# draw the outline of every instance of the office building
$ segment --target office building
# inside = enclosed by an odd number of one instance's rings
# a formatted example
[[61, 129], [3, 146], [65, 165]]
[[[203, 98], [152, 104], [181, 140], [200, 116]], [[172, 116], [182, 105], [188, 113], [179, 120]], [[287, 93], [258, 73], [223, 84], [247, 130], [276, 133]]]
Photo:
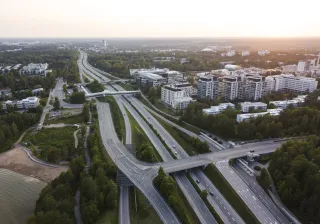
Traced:
[[137, 84], [138, 85], [142, 87], [156, 87], [162, 85], [160, 84], [164, 84], [167, 82], [167, 78], [165, 78], [159, 75], [153, 73], [145, 72], [139, 72], [135, 75], [135, 79]]
[[241, 108], [241, 112], [246, 113], [250, 112], [249, 111], [253, 109], [254, 110], [267, 110], [267, 104], [260, 102], [242, 102], [244, 103], [240, 103]]
[[236, 121], [239, 122], [237, 123], [249, 120], [253, 118], [254, 119], [258, 117], [259, 117], [267, 115], [274, 116], [279, 116], [282, 111], [282, 109], [269, 109], [265, 112], [257, 113], [238, 114], [237, 115]]
[[235, 105], [231, 103], [222, 103], [217, 106], [212, 106], [209, 108], [203, 109], [203, 113], [207, 115], [215, 115], [220, 113], [225, 110], [229, 108], [234, 109], [235, 109]]

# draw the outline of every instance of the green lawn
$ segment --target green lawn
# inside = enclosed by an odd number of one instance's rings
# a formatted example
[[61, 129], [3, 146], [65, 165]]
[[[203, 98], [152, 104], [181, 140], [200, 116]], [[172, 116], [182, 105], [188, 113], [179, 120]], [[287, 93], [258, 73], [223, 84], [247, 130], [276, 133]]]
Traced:
[[[126, 112], [128, 117], [130, 121], [132, 133], [132, 144], [136, 144], [136, 142], [137, 136], [142, 135], [143, 135], [146, 141], [152, 146], [153, 146], [150, 140], [142, 129], [141, 127], [133, 117], [130, 112], [126, 109]], [[163, 161], [160, 155], [157, 150], [153, 147], [153, 152], [156, 157], [157, 161]]]
[[232, 187], [225, 179], [221, 174], [217, 168], [212, 164], [209, 164], [205, 170], [205, 173], [207, 176], [211, 181], [224, 196], [226, 199], [246, 223], [256, 223], [260, 223], [255, 216]]
[[118, 213], [117, 209], [113, 209], [115, 210], [108, 210], [102, 213], [101, 212], [99, 219], [94, 223], [97, 224], [118, 224]]
[[60, 123], [71, 124], [80, 124], [84, 122], [84, 118], [83, 118], [82, 114], [78, 114], [80, 115], [76, 115], [67, 117], [54, 118], [49, 120], [50, 119], [45, 120], [44, 124], [56, 124]]
[[147, 199], [137, 188], [133, 187], [134, 188], [130, 188], [130, 218], [131, 224], [161, 224], [162, 222], [160, 218]]

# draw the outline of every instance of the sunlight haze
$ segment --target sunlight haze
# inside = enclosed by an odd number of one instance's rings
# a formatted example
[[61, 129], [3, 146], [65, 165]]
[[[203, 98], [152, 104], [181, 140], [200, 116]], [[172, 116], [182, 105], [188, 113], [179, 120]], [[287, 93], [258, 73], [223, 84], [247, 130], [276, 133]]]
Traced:
[[204, 0], [192, 1], [169, 0], [157, 1], [138, 0], [134, 1], [124, 0], [111, 1], [99, 0], [58, 0], [54, 1], [32, 0], [1, 0], [0, 31], [0, 37], [251, 37], [287, 37], [320, 36], [317, 2], [310, 0], [303, 1], [303, 4], [297, 4], [293, 1], [285, 0], [277, 0], [261, 1], [247, 0], [239, 1], [235, 0], [217, 1]]

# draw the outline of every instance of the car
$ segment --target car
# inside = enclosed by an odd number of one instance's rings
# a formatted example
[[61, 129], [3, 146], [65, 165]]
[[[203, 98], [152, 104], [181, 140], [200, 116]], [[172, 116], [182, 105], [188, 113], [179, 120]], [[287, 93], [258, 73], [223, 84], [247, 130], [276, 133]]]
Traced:
[[196, 182], [199, 184], [200, 182], [197, 178]]
[[255, 152], [255, 150], [250, 150], [251, 153]]
[[214, 194], [212, 191], [208, 192], [211, 193], [209, 194], [213, 196]]
[[223, 142], [219, 140], [217, 141], [219, 144], [223, 144]]
[[176, 156], [178, 154], [176, 150], [174, 153]]
[[215, 137], [213, 137], [213, 140], [217, 141], [218, 139]]
[[175, 147], [177, 146], [173, 145], [172, 144], [173, 148], [177, 148]]

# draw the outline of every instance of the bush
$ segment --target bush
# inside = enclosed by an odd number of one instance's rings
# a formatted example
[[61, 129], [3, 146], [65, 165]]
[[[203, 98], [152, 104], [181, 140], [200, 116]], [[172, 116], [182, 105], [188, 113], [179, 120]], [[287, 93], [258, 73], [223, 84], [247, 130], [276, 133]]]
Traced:
[[85, 93], [83, 92], [73, 92], [69, 99], [71, 104], [80, 104], [84, 103], [86, 99], [85, 98]]
[[262, 168], [260, 166], [256, 166], [255, 165], [254, 170], [259, 171], [261, 171]]

